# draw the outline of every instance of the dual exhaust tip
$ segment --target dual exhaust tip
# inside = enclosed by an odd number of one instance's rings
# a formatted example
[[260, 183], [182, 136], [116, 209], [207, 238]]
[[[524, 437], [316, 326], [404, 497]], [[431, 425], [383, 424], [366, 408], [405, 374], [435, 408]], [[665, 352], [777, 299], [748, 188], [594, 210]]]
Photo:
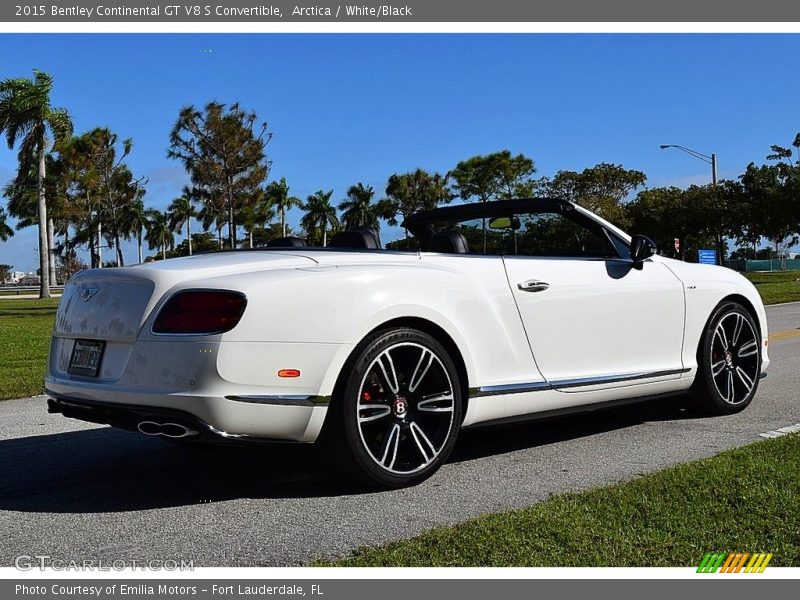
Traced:
[[175, 439], [185, 438], [198, 435], [198, 431], [179, 423], [148, 421], [140, 421], [137, 426], [138, 431], [146, 435], [153, 436], [160, 436]]

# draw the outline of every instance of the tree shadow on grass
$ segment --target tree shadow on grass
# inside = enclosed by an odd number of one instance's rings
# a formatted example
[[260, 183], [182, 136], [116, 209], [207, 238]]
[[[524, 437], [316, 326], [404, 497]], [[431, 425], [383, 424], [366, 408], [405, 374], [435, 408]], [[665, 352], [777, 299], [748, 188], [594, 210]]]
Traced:
[[41, 318], [55, 316], [57, 310], [56, 307], [42, 307], [20, 308], [16, 307], [8, 308], [3, 308], [2, 304], [0, 304], [0, 319], [13, 318]]

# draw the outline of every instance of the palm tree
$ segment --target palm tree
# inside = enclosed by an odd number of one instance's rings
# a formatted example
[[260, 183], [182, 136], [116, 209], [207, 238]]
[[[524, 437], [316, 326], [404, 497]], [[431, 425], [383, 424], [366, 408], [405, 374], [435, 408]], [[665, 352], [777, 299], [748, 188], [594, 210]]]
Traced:
[[166, 259], [166, 251], [174, 246], [174, 236], [173, 229], [170, 225], [170, 221], [169, 214], [156, 209], [147, 209], [147, 215], [148, 221], [146, 237], [148, 244], [151, 249], [160, 249], [163, 259]]
[[333, 194], [333, 189], [326, 192], [319, 190], [314, 195], [308, 196], [306, 201], [302, 206], [305, 213], [301, 221], [301, 225], [309, 234], [315, 233], [318, 228], [322, 228], [322, 244], [324, 248], [327, 244], [327, 236], [328, 226], [335, 226], [338, 222], [337, 213], [335, 207], [331, 205], [330, 201]]
[[[68, 214], [75, 231], [72, 242], [72, 249], [76, 246], [86, 244], [89, 251], [91, 268], [97, 268], [102, 266], [101, 252], [102, 240], [101, 229], [100, 200], [95, 191], [99, 185], [98, 162], [96, 152], [95, 139], [87, 132], [64, 143], [59, 148], [59, 161], [67, 181], [67, 190], [64, 203], [69, 206]], [[48, 173], [52, 172], [48, 167]]]
[[191, 195], [191, 190], [186, 186], [183, 187], [181, 196], [174, 199], [168, 207], [170, 229], [179, 233], [185, 223], [188, 242], [188, 247], [189, 255], [192, 255], [191, 224], [191, 220], [196, 217], [198, 213], [194, 205], [194, 201]]
[[265, 228], [268, 223], [274, 218], [275, 214], [273, 205], [268, 199], [266, 193], [262, 191], [249, 200], [241, 210], [242, 219], [242, 223], [248, 234], [249, 240], [249, 248], [254, 248], [254, 238], [253, 233], [258, 228]]
[[375, 194], [374, 189], [370, 186], [365, 186], [362, 182], [350, 187], [347, 192], [347, 198], [338, 205], [339, 210], [344, 211], [341, 218], [346, 228], [351, 229], [361, 227], [377, 227], [378, 223], [379, 213], [382, 212], [377, 205], [372, 204], [372, 200]]
[[7, 241], [9, 237], [13, 236], [14, 232], [6, 223], [7, 215], [4, 208], [0, 207], [0, 241]]
[[197, 199], [201, 207], [197, 215], [202, 227], [204, 231], [208, 231], [213, 227], [217, 234], [219, 250], [223, 250], [223, 241], [222, 230], [227, 222], [228, 212], [225, 203], [224, 195], [218, 190], [200, 187], [192, 187], [191, 192], [192, 196]]
[[143, 201], [144, 190], [142, 187], [139, 194], [126, 208], [124, 217], [125, 227], [129, 235], [135, 236], [137, 240], [138, 258], [139, 265], [143, 262], [143, 231], [147, 230], [149, 224], [148, 213]]
[[[58, 158], [48, 153], [46, 159], [45, 195], [48, 199], [47, 206], [48, 226], [53, 225], [53, 236], [48, 235], [48, 244], [50, 248], [50, 255], [53, 259], [70, 246], [69, 233], [69, 225], [73, 222], [76, 211], [69, 190], [71, 183], [70, 174], [65, 171], [64, 162], [59, 152]], [[26, 172], [18, 171], [16, 177], [3, 187], [2, 194], [7, 200], [7, 214], [17, 220], [16, 229], [22, 229], [36, 225], [38, 221], [38, 204], [39, 196], [37, 187], [38, 173], [38, 166], [31, 161]], [[55, 234], [64, 236], [64, 243], [56, 244], [54, 240]], [[57, 283], [51, 278], [50, 284]]]
[[5, 79], [0, 84], [0, 132], [5, 132], [9, 150], [15, 146], [18, 138], [22, 138], [19, 152], [20, 172], [25, 173], [35, 158], [38, 162], [37, 190], [38, 194], [38, 206], [39, 250], [41, 279], [40, 288], [40, 298], [50, 298], [50, 282], [55, 283], [55, 262], [50, 249], [53, 244], [49, 234], [54, 230], [48, 219], [44, 180], [46, 175], [46, 158], [49, 132], [55, 147], [72, 136], [72, 121], [66, 109], [51, 107], [50, 96], [53, 81], [51, 76], [35, 69], [33, 80], [22, 78]]
[[286, 237], [286, 212], [291, 208], [295, 206], [300, 206], [302, 203], [299, 198], [289, 195], [289, 187], [284, 176], [279, 182], [271, 182], [266, 189], [266, 193], [268, 201], [279, 210], [281, 220], [282, 236]]

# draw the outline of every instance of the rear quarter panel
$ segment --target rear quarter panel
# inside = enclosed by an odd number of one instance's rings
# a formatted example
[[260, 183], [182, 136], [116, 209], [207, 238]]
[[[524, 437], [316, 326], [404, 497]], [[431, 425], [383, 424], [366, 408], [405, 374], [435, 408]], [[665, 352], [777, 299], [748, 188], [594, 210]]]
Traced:
[[408, 317], [428, 320], [446, 332], [460, 350], [471, 386], [530, 380], [532, 371], [538, 375], [500, 260], [471, 257], [454, 269], [445, 265], [449, 260], [393, 264], [325, 266], [279, 270], [256, 275], [246, 274], [192, 281], [187, 287], [225, 288], [243, 291], [248, 297], [248, 306], [239, 325], [222, 337], [220, 365], [244, 375], [235, 364], [247, 364], [257, 380], [258, 352], [265, 351], [270, 344], [297, 344], [298, 351], [315, 346], [337, 348], [332, 357], [320, 352], [320, 360], [330, 361], [329, 365], [311, 367], [320, 378], [319, 395], [330, 395], [341, 368], [357, 344], [373, 330], [390, 321]]

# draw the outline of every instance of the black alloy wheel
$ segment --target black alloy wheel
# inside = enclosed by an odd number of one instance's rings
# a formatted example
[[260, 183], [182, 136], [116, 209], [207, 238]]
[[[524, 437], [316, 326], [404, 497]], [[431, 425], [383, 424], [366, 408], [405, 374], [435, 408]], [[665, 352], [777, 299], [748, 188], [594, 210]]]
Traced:
[[711, 414], [729, 414], [741, 411], [752, 401], [759, 384], [761, 368], [761, 337], [752, 315], [740, 304], [733, 302], [725, 302], [717, 308], [707, 326], [698, 354], [699, 371], [695, 387], [695, 391], [700, 407]]
[[374, 334], [360, 344], [341, 394], [334, 399], [324, 435], [340, 467], [361, 482], [383, 488], [396, 488], [418, 483], [433, 474], [448, 457], [454, 445], [462, 418], [462, 392], [457, 370], [451, 358], [439, 342], [427, 333], [409, 328], [395, 328]]

